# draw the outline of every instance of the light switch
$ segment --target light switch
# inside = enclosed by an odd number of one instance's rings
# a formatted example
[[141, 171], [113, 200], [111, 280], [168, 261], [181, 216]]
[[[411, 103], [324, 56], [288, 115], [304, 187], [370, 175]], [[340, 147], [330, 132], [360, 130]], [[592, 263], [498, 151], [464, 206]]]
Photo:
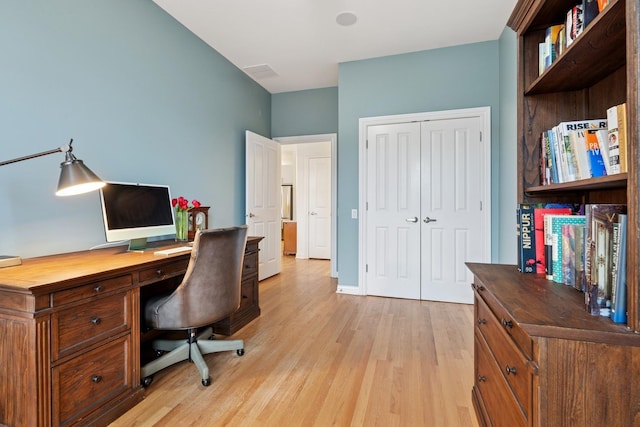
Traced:
[[351, 218], [353, 219], [357, 219], [358, 217], [358, 213], [357, 209], [352, 209], [351, 212]]

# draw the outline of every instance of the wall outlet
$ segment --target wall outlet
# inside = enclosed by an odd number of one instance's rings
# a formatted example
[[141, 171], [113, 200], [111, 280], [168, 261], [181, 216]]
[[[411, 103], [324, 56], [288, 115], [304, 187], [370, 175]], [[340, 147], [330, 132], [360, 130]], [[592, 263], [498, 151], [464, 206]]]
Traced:
[[356, 209], [352, 209], [351, 212], [351, 218], [353, 219], [357, 219], [358, 217], [358, 210]]

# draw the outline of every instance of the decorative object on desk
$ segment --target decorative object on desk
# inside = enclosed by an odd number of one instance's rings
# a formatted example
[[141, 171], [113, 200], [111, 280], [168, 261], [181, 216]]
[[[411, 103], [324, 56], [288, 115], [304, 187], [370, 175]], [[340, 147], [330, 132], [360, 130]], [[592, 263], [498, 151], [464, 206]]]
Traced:
[[68, 145], [64, 145], [58, 148], [1, 162], [0, 166], [6, 165], [43, 156], [60, 152], [65, 153], [65, 160], [60, 164], [61, 170], [58, 186], [56, 193], [57, 196], [65, 196], [81, 194], [101, 188], [106, 184], [96, 175], [80, 160], [75, 157], [72, 153], [72, 145], [73, 139], [71, 139]]
[[189, 206], [190, 201], [181, 196], [180, 197], [172, 199], [172, 205], [175, 209], [176, 241], [188, 241], [189, 217], [189, 209], [193, 208], [197, 208], [201, 206], [201, 203], [195, 199], [191, 202], [193, 206]]
[[188, 210], [189, 214], [188, 224], [188, 239], [192, 241], [195, 237], [195, 233], [199, 230], [203, 230], [208, 229], [208, 212], [211, 207], [205, 206], [195, 206], [195, 202], [193, 207]]
[[0, 255], [0, 268], [13, 266], [22, 264], [21, 263], [21, 257], [18, 256]]

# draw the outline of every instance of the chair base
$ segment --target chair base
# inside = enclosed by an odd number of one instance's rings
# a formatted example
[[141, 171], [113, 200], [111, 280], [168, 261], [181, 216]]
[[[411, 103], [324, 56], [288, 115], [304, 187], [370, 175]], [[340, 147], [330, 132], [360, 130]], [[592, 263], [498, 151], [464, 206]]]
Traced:
[[212, 328], [209, 327], [195, 337], [194, 330], [189, 330], [189, 339], [185, 340], [154, 340], [151, 345], [154, 350], [167, 352], [158, 358], [148, 363], [141, 368], [142, 385], [146, 387], [152, 383], [152, 375], [161, 370], [176, 363], [186, 360], [192, 361], [196, 366], [201, 376], [203, 385], [206, 386], [210, 385], [211, 381], [209, 374], [209, 369], [203, 357], [206, 354], [217, 352], [236, 350], [237, 354], [241, 357], [244, 353], [244, 345], [243, 340], [221, 340], [203, 339], [213, 335]]

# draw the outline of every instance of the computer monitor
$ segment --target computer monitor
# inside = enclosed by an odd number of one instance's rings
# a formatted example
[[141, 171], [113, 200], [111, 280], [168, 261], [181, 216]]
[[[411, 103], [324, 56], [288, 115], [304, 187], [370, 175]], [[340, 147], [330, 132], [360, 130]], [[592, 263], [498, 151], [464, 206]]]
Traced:
[[107, 182], [107, 185], [100, 189], [100, 195], [106, 238], [107, 242], [130, 241], [129, 250], [140, 250], [145, 248], [147, 238], [151, 237], [175, 234], [174, 216], [169, 187], [165, 185], [159, 185], [119, 182]]

